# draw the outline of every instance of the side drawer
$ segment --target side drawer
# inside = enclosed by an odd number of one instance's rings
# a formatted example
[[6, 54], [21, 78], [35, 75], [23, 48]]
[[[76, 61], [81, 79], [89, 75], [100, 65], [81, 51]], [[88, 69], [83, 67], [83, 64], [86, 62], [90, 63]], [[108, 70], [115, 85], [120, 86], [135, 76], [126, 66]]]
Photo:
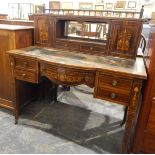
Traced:
[[14, 60], [14, 64], [15, 68], [22, 69], [33, 70], [35, 70], [33, 71], [38, 70], [38, 65], [37, 61], [29, 59], [17, 57], [15, 57]]
[[128, 79], [121, 78], [116, 76], [114, 76], [103, 74], [99, 74], [99, 80], [98, 78], [99, 82], [98, 85], [101, 87], [106, 87], [104, 86], [116, 88], [124, 90], [130, 91], [132, 86], [132, 80]]
[[116, 102], [123, 103], [123, 105], [128, 105], [130, 99], [130, 95], [129, 94], [125, 94], [124, 92], [124, 94], [119, 92], [120, 91], [115, 90], [112, 90], [104, 88], [99, 87], [97, 90], [97, 93], [96, 97], [107, 100], [112, 102]]
[[79, 51], [79, 44], [77, 42], [65, 41], [60, 41], [56, 40], [56, 48], [59, 48], [71, 50], [75, 50]]
[[35, 72], [31, 72], [24, 70], [15, 69], [14, 72], [14, 76], [16, 79], [25, 81], [33, 83], [38, 83], [38, 74]]

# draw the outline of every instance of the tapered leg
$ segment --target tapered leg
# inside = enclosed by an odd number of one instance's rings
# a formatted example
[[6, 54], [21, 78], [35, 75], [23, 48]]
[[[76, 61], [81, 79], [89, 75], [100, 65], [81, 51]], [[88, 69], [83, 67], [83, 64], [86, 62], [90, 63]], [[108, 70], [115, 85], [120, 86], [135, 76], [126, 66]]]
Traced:
[[18, 112], [15, 112], [15, 124], [18, 124], [19, 114]]
[[58, 89], [58, 85], [56, 84], [54, 84], [54, 102], [57, 102]]
[[15, 124], [19, 123], [18, 122], [20, 110], [19, 105], [19, 81], [15, 79], [14, 86], [14, 91], [15, 89], [14, 94], [14, 103], [15, 105], [14, 110], [15, 120]]
[[70, 91], [70, 86], [62, 86], [62, 90], [66, 91]]
[[125, 124], [127, 115], [128, 107], [127, 105], [124, 109], [124, 116], [122, 121], [120, 125], [121, 126], [123, 126]]
[[136, 120], [138, 108], [139, 106], [138, 107], [138, 102], [141, 90], [142, 82], [143, 81], [134, 81], [131, 92], [130, 103], [128, 107], [127, 115], [126, 119], [125, 130], [123, 141], [122, 148], [122, 153], [131, 153], [131, 148], [133, 144], [133, 139], [135, 130]]

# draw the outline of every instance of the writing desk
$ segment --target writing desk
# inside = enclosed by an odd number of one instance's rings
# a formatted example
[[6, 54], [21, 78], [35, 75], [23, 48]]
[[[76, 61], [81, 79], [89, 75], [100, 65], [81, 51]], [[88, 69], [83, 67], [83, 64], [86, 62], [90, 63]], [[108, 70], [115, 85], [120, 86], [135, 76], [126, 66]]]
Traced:
[[127, 59], [109, 56], [104, 57], [85, 54], [58, 49], [52, 49], [36, 47], [35, 46], [19, 50], [14, 50], [9, 52], [11, 64], [13, 78], [14, 90], [15, 114], [15, 119], [17, 123], [19, 115], [20, 109], [18, 80], [23, 81], [30, 83], [40, 83], [40, 77], [44, 76], [51, 80], [54, 83], [69, 86], [84, 84], [94, 88], [94, 97], [105, 100], [128, 106], [128, 110], [127, 114], [124, 137], [122, 145], [122, 153], [126, 153], [130, 151], [131, 145], [133, 138], [134, 134], [134, 130], [136, 119], [136, 114], [139, 105], [138, 101], [140, 94], [143, 81], [147, 78], [144, 63], [142, 58], [131, 59]]

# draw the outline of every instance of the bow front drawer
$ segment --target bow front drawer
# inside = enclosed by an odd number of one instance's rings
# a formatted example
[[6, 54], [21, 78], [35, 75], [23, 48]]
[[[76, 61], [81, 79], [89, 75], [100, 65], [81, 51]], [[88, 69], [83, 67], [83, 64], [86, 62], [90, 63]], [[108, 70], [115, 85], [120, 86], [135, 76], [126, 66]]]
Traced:
[[94, 87], [95, 73], [96, 72], [92, 70], [80, 69], [73, 68], [67, 67], [68, 66], [63, 67], [59, 65], [58, 66], [56, 65], [41, 64], [41, 75], [48, 77], [50, 79], [56, 83], [64, 85], [70, 85], [70, 86], [74, 85], [85, 84], [91, 87]]

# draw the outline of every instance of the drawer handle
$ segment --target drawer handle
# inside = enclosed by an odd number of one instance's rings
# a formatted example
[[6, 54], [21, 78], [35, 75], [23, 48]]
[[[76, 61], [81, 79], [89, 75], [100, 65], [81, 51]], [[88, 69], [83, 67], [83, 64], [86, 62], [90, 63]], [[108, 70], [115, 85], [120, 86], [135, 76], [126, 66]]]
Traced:
[[115, 93], [111, 93], [110, 97], [112, 98], [110, 99], [115, 99], [117, 97]]
[[26, 77], [26, 74], [24, 73], [23, 72], [22, 77]]
[[117, 86], [117, 81], [115, 80], [112, 81], [112, 86]]
[[12, 61], [11, 64], [12, 68], [14, 65], [14, 63]]
[[65, 47], [67, 47], [67, 44], [65, 44]]
[[24, 62], [24, 66], [27, 66], [29, 64], [26, 62]]
[[91, 47], [90, 50], [93, 50], [93, 47]]
[[88, 81], [89, 81], [90, 78], [87, 76], [85, 78], [86, 83]]

